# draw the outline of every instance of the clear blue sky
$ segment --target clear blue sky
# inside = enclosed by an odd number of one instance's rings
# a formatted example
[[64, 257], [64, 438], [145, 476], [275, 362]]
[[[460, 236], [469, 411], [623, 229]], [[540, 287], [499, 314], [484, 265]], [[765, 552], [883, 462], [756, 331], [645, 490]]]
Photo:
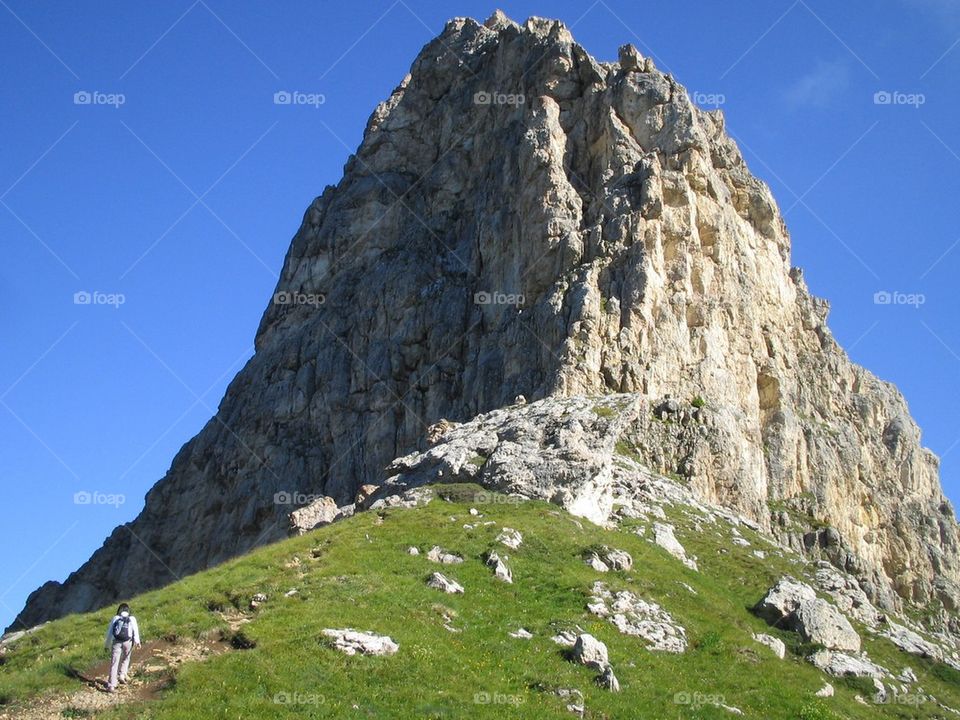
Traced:
[[[230, 2], [207, 0], [157, 3], [0, 1], [1, 89], [5, 110], [0, 117], [0, 310], [7, 350], [0, 356], [0, 626], [9, 623], [29, 592], [47, 579], [63, 579], [98, 547], [116, 524], [136, 517], [148, 488], [163, 475], [175, 453], [212, 414], [229, 380], [252, 352], [252, 339], [292, 235], [309, 201], [336, 181], [373, 108], [398, 84], [421, 47], [455, 14], [486, 18], [496, 5], [478, 2]], [[519, 22], [531, 14], [562, 18], [591, 53], [603, 60], [615, 60], [618, 45], [632, 41], [703, 100], [718, 99], [753, 171], [771, 183], [793, 236], [793, 264], [803, 266], [813, 291], [833, 302], [829, 325], [854, 359], [901, 388], [924, 432], [924, 443], [943, 457], [943, 479], [950, 498], [960, 501], [960, 381], [960, 320], [958, 316], [960, 115], [960, 10], [954, 0], [670, 2], [577, 2], [502, 2], [503, 9]], [[324, 94], [320, 107], [274, 105], [273, 93], [282, 90]], [[923, 305], [874, 304], [876, 291], [923, 294]], [[73, 303], [79, 291], [123, 294], [123, 305]], [[887, 105], [874, 103], [881, 91], [905, 93]], [[74, 502], [77, 492], [100, 493], [89, 505]], [[75, 104], [77, 92], [99, 93], [90, 104]]]

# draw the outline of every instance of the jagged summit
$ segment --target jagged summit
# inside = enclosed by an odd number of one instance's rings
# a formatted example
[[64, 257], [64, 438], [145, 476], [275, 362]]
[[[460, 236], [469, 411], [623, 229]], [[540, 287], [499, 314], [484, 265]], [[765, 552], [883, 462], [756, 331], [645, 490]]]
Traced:
[[[897, 390], [851, 362], [826, 328], [827, 303], [809, 295], [800, 272], [789, 265], [790, 239], [768, 187], [750, 173], [719, 112], [697, 109], [682, 86], [630, 46], [620, 47], [618, 63], [597, 63], [558, 21], [531, 18], [520, 26], [498, 11], [484, 23], [454, 19], [421, 52], [393, 94], [376, 108], [341, 180], [312, 201], [286, 255], [277, 292], [259, 324], [255, 355], [231, 384], [215, 418], [180, 451], [133, 524], [118, 528], [88, 562], [63, 584], [48, 583], [32, 595], [17, 622], [27, 625], [98, 606], [204, 568], [285, 535], [290, 507], [274, 498], [319, 493], [347, 505], [363, 484], [383, 485], [390, 461], [426, 445], [427, 428], [443, 418], [461, 422], [512, 403], [519, 394], [531, 399], [629, 394], [642, 409], [625, 435], [651, 471], [678, 476], [703, 500], [733, 508], [788, 544], [822, 555], [855, 575], [874, 603], [893, 608], [903, 599], [932, 604], [946, 625], [960, 598], [956, 519], [939, 486], [937, 459], [919, 444], [920, 434]], [[710, 418], [701, 424], [677, 421], [693, 404]]]

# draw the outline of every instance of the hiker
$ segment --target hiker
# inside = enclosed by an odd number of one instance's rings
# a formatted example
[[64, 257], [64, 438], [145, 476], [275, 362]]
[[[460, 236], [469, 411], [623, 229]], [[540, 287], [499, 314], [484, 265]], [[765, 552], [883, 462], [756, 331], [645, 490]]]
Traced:
[[111, 650], [111, 666], [107, 692], [115, 692], [118, 683], [123, 684], [127, 683], [127, 678], [133, 646], [141, 647], [140, 635], [137, 620], [130, 612], [128, 604], [122, 603], [108, 626], [105, 641], [106, 648]]

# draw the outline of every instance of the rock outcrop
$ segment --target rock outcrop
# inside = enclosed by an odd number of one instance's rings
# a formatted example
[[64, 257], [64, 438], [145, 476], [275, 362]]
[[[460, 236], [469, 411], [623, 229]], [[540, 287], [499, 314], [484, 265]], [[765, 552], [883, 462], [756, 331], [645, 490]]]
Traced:
[[757, 614], [773, 625], [798, 632], [805, 641], [821, 645], [829, 650], [860, 651], [861, 639], [845, 616], [832, 604], [817, 596], [813, 588], [792, 578], [783, 578], [767, 592], [754, 609]]
[[324, 496], [299, 509], [292, 512], [289, 517], [289, 532], [296, 534], [303, 534], [320, 526], [331, 523], [338, 519], [348, 516], [353, 513], [353, 507], [349, 506], [349, 510], [338, 507], [332, 498]]
[[770, 648], [779, 659], [784, 659], [786, 652], [786, 647], [783, 641], [768, 634], [759, 633], [751, 635], [755, 641]]
[[427, 586], [449, 594], [464, 594], [464, 587], [454, 580], [447, 577], [441, 573], [435, 572], [430, 575], [427, 581]]
[[[533, 18], [519, 25], [498, 14], [485, 23], [456, 18], [424, 48], [399, 86], [372, 114], [359, 149], [347, 160], [342, 180], [312, 201], [288, 251], [276, 291], [257, 332], [255, 355], [233, 380], [214, 418], [177, 454], [167, 475], [148, 493], [142, 514], [114, 531], [99, 551], [64, 583], [48, 583], [32, 594], [15, 624], [20, 627], [109, 603], [204, 568], [283, 536], [300, 495], [328, 496], [335, 506], [382, 503], [383, 489], [370, 496], [393, 459], [417, 450], [452, 437], [476, 415], [499, 408], [529, 409], [545, 398], [628, 394], [635, 412], [595, 420], [603, 442], [618, 443], [651, 472], [681, 477], [702, 500], [728, 506], [797, 549], [820, 556], [853, 574], [871, 599], [885, 609], [906, 600], [939, 606], [945, 625], [960, 601], [957, 521], [939, 486], [937, 459], [925, 449], [900, 393], [850, 361], [826, 327], [827, 303], [810, 295], [799, 270], [789, 268], [790, 239], [769, 189], [750, 173], [720, 114], [695, 107], [682, 86], [629, 46], [614, 64], [594, 61], [560, 22]], [[593, 520], [609, 516], [609, 465], [594, 462], [589, 427], [556, 423], [541, 448], [557, 469], [559, 500]], [[492, 432], [465, 461], [494, 479], [522, 449]]]
[[654, 523], [653, 541], [679, 560], [690, 569], [697, 570], [697, 566], [695, 560], [687, 557], [685, 549], [682, 545], [676, 538], [674, 534], [674, 529], [671, 525], [663, 523]]
[[577, 637], [571, 652], [571, 656], [574, 662], [585, 665], [593, 669], [601, 671], [609, 665], [607, 646], [590, 634], [584, 633]]
[[463, 562], [463, 558], [461, 556], [445, 551], [438, 546], [434, 546], [427, 554], [426, 556], [429, 561], [441, 564], [459, 564]]
[[827, 650], [821, 650], [810, 656], [810, 661], [817, 667], [828, 674], [840, 677], [869, 677], [878, 679], [890, 675], [885, 669], [872, 662], [864, 655], [859, 656]]
[[490, 552], [487, 556], [485, 563], [489, 568], [493, 570], [494, 577], [499, 580], [508, 584], [513, 584], [512, 572], [501, 557], [495, 552]]
[[588, 610], [592, 613], [611, 622], [621, 633], [639, 637], [644, 640], [649, 650], [676, 653], [684, 653], [687, 647], [686, 630], [675, 622], [670, 614], [657, 604], [638, 597], [629, 591], [612, 592], [604, 583], [598, 582], [594, 584]]
[[323, 635], [330, 639], [329, 641], [333, 647], [348, 655], [354, 655], [359, 653], [365, 655], [392, 655], [398, 651], [399, 645], [389, 637], [367, 632], [355, 631], [357, 630], [349, 629], [323, 629]]

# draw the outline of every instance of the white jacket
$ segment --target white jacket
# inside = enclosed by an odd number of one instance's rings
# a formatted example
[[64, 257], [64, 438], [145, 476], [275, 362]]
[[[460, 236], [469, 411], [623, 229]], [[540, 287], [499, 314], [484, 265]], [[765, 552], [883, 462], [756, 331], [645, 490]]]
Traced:
[[[105, 640], [105, 645], [108, 649], [113, 646], [114, 642], [113, 632], [115, 623], [121, 619], [122, 615], [115, 615], [108, 625]], [[141, 641], [137, 620], [134, 616], [129, 615], [130, 622], [131, 638], [134, 644], [139, 645]], [[124, 615], [128, 615], [126, 612]]]

